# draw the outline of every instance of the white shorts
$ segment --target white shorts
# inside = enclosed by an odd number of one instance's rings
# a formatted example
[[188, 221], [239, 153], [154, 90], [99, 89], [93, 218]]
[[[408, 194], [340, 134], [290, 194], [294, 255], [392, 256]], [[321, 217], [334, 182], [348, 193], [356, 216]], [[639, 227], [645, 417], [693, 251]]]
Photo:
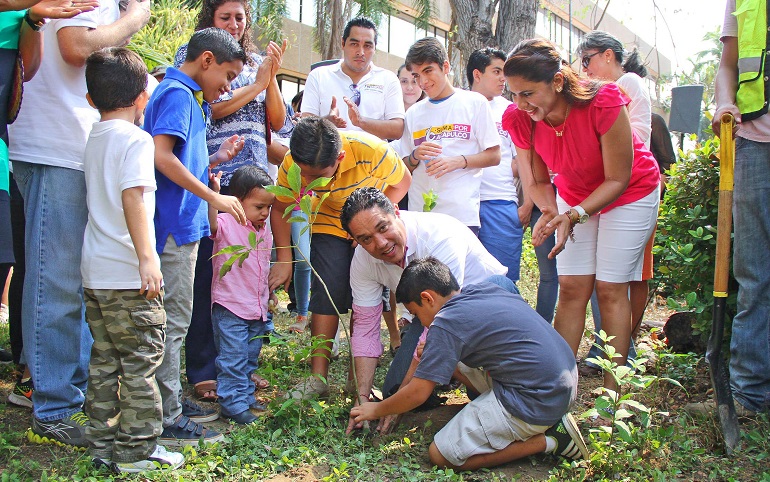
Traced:
[[[642, 199], [625, 205], [613, 208], [610, 212], [591, 216], [585, 224], [577, 224], [574, 228], [575, 243], [567, 239], [565, 249], [556, 257], [558, 275], [596, 275], [596, 280], [617, 283], [622, 283], [641, 279], [645, 245], [655, 229], [659, 202], [659, 187]], [[557, 195], [557, 205], [560, 214], [566, 212], [571, 206]]]
[[461, 363], [457, 366], [478, 390], [485, 390], [479, 397], [472, 401], [454, 417], [435, 435], [434, 440], [439, 451], [446, 460], [456, 466], [462, 466], [471, 456], [498, 452], [514, 442], [526, 440], [547, 430], [548, 426], [533, 425], [526, 423], [511, 415], [507, 411], [497, 399], [491, 387], [491, 380], [484, 370], [470, 368]]

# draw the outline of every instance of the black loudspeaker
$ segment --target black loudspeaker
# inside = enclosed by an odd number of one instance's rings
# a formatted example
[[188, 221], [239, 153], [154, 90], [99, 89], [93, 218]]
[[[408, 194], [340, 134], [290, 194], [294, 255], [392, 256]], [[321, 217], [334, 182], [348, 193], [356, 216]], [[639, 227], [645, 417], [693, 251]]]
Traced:
[[672, 93], [671, 108], [669, 122], [669, 130], [681, 133], [690, 133], [699, 134], [702, 100], [704, 89], [704, 85], [687, 85], [687, 86], [672, 87]]

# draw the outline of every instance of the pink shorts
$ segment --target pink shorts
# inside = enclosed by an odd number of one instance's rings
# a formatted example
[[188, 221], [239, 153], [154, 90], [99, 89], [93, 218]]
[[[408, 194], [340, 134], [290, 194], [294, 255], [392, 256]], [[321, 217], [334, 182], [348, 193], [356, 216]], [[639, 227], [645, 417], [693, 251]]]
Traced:
[[379, 358], [383, 352], [383, 345], [380, 339], [381, 316], [382, 312], [382, 304], [370, 307], [362, 307], [354, 303], [351, 327], [352, 332], [350, 341], [353, 357]]

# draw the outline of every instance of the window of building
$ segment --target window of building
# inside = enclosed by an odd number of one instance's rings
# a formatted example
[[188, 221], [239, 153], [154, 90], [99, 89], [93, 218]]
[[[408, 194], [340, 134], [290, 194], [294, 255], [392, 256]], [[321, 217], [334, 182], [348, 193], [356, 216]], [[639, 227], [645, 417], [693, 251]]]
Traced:
[[278, 83], [282, 96], [286, 103], [290, 105], [292, 99], [299, 91], [304, 89], [305, 80], [297, 77], [285, 74], [282, 74], [277, 76]]
[[314, 0], [286, 0], [286, 4], [288, 13], [287, 18], [313, 27], [315, 26], [316, 13]]

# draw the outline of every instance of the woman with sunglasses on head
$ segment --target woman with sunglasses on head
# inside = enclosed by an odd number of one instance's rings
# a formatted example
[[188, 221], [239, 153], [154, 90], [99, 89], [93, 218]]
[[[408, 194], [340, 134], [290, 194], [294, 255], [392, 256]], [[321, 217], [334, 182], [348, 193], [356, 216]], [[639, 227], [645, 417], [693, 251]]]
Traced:
[[[628, 293], [629, 282], [641, 275], [643, 248], [653, 229], [658, 207], [659, 172], [652, 154], [633, 133], [626, 108], [629, 100], [614, 84], [591, 80], [581, 80], [572, 68], [564, 64], [554, 45], [546, 40], [530, 39], [519, 43], [510, 53], [503, 69], [515, 103], [503, 115], [503, 127], [510, 133], [516, 147], [520, 176], [526, 192], [544, 213], [533, 230], [532, 243], [538, 246], [551, 233], [556, 232], [557, 243], [548, 257], [557, 257], [560, 291], [554, 326], [577, 354], [585, 323], [586, 307], [595, 284], [606, 332], [615, 338], [609, 342], [620, 356], [618, 364], [625, 364], [631, 333], [631, 311]], [[604, 387], [617, 389], [612, 374], [605, 374]], [[552, 188], [549, 169], [555, 173], [554, 182], [558, 189], [558, 196]]]
[[[637, 48], [628, 53], [619, 39], [603, 31], [591, 31], [583, 37], [577, 47], [577, 55], [581, 60], [582, 70], [589, 78], [613, 82], [629, 97], [628, 111], [633, 132], [649, 149], [651, 136], [651, 101], [649, 93], [642, 79], [648, 74]], [[638, 330], [643, 317], [648, 295], [648, 280], [652, 278], [653, 270], [652, 245], [653, 245], [654, 231], [645, 247], [642, 278], [630, 282], [630, 295], [632, 314], [631, 320], [634, 331]], [[580, 367], [580, 374], [584, 376], [598, 375], [600, 371], [597, 365], [585, 360]], [[602, 329], [600, 313], [597, 309], [598, 303], [594, 292], [591, 301], [595, 329], [597, 333]], [[585, 359], [602, 357], [600, 349], [593, 345]], [[629, 359], [635, 359], [636, 355], [635, 347], [633, 341], [629, 347]], [[595, 343], [602, 345], [601, 340], [596, 339]]]
[[[211, 170], [215, 173], [222, 172], [221, 189], [222, 194], [229, 193], [230, 178], [239, 167], [246, 165], [255, 165], [268, 172], [267, 148], [272, 130], [287, 136], [294, 127], [287, 113], [275, 76], [280, 67], [286, 42], [281, 46], [269, 41], [265, 57], [258, 55], [253, 43], [252, 20], [250, 14], [250, 2], [246, 0], [204, 0], [197, 22], [196, 31], [211, 27], [220, 28], [230, 33], [246, 52], [249, 57], [249, 61], [238, 76], [231, 82], [231, 91], [223, 94], [218, 101], [211, 104], [211, 121], [207, 131], [207, 143], [212, 153], [223, 140], [236, 134], [244, 137], [244, 148], [232, 160], [218, 165]], [[214, 346], [211, 319], [211, 286], [213, 273], [211, 261], [213, 242], [209, 237], [201, 239], [196, 267], [192, 321], [186, 339], [186, 367], [188, 382], [193, 385], [196, 395], [203, 400], [212, 401], [217, 399], [215, 358], [217, 354]], [[187, 51], [186, 43], [179, 48], [174, 63], [177, 67], [184, 62]], [[252, 378], [257, 388], [267, 388], [268, 382], [254, 373]]]

